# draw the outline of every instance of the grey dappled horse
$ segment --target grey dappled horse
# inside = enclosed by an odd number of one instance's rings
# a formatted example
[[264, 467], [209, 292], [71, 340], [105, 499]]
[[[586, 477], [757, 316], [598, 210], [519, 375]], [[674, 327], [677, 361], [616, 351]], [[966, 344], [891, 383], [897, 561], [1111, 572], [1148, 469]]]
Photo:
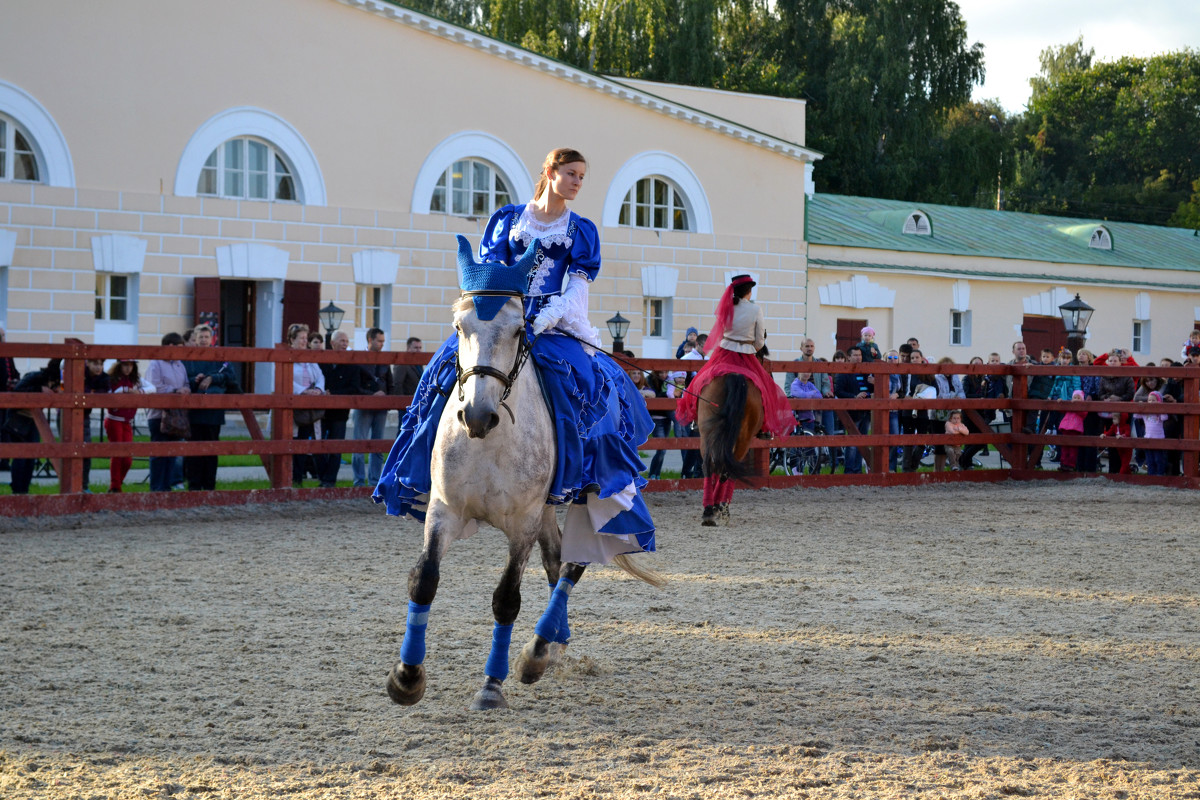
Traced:
[[[541, 678], [559, 647], [568, 643], [567, 598], [586, 566], [560, 561], [561, 535], [553, 507], [546, 503], [556, 463], [555, 428], [530, 362], [521, 291], [484, 289], [465, 293], [451, 308], [459, 346], [457, 387], [451, 390], [439, 424], [430, 465], [432, 483], [425, 522], [423, 550], [409, 577], [409, 616], [399, 661], [394, 664], [386, 684], [394, 702], [407, 706], [419, 702], [425, 690], [425, 628], [438, 583], [441, 559], [452, 541], [472, 535], [479, 520], [503, 531], [509, 544], [507, 561], [492, 601], [495, 628], [483, 686], [473, 698], [471, 709], [507, 708], [501, 685], [507, 676], [510, 635], [521, 604], [520, 583], [534, 544], [540, 547], [544, 570], [553, 589], [550, 602], [514, 666], [522, 683], [532, 683]], [[653, 584], [662, 583], [656, 573], [638, 567], [623, 555], [614, 560], [627, 573]], [[484, 295], [504, 303], [491, 319], [481, 319], [473, 299]], [[526, 276], [533, 267], [536, 241], [512, 270]], [[474, 264], [469, 243], [460, 235], [458, 256], [461, 270]]]

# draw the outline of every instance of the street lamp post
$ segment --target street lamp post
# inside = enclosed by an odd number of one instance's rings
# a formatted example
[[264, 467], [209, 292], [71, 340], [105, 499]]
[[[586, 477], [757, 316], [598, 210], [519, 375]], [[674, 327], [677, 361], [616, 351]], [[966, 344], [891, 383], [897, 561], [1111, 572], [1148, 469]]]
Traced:
[[1085, 341], [1086, 333], [1094, 309], [1080, 299], [1078, 292], [1073, 299], [1059, 306], [1059, 310], [1063, 320], [1068, 339], [1067, 346], [1073, 356], [1083, 347]]
[[624, 336], [631, 322], [626, 319], [618, 312], [605, 322], [613, 340], [613, 352], [620, 353], [624, 348]]
[[331, 302], [318, 312], [320, 321], [326, 332], [325, 341], [325, 345], [327, 349], [331, 349], [331, 334], [339, 328], [344, 317], [345, 312]]

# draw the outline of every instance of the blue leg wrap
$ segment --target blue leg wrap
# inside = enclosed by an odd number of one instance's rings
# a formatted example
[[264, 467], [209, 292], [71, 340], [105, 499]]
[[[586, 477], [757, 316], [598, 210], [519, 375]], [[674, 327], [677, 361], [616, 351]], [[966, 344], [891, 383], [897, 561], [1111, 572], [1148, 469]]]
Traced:
[[485, 675], [503, 682], [506, 678], [509, 670], [509, 650], [513, 624], [503, 625], [495, 623], [493, 631], [493, 637], [491, 651], [485, 666]]
[[408, 615], [405, 635], [401, 646], [400, 659], [403, 663], [414, 666], [422, 664], [426, 656], [425, 638], [430, 606], [418, 604], [410, 600], [408, 606]]
[[[570, 629], [569, 629], [567, 608], [565, 603], [562, 608], [562, 612], [558, 621], [558, 632], [556, 636], [552, 641], [562, 644], [566, 644], [570, 638]], [[550, 587], [551, 595], [551, 599], [553, 599], [553, 593], [555, 588], [552, 584]]]
[[560, 626], [565, 618], [567, 609], [567, 602], [570, 592], [574, 585], [569, 579], [561, 578], [553, 592], [548, 606], [535, 627], [535, 634], [551, 642], [559, 641]]

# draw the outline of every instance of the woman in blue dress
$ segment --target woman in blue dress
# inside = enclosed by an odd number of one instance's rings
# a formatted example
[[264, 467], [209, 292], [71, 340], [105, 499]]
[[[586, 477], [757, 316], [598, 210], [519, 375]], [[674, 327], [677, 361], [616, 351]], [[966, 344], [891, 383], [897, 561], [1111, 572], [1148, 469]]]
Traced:
[[[562, 560], [579, 563], [607, 563], [618, 554], [654, 551], [654, 527], [640, 491], [647, 481], [638, 474], [646, 469], [637, 451], [654, 427], [644, 402], [624, 370], [601, 349], [599, 333], [588, 321], [588, 287], [600, 271], [601, 257], [596, 225], [570, 210], [567, 203], [577, 196], [586, 173], [586, 160], [577, 151], [563, 147], [548, 154], [530, 204], [504, 206], [491, 216], [479, 248], [480, 259], [512, 266], [536, 239], [538, 246], [537, 267], [531, 274], [525, 299], [527, 332], [533, 339], [531, 359], [539, 370], [555, 423], [558, 455], [556, 473], [546, 502], [550, 504], [570, 504], [563, 528]], [[385, 503], [389, 514], [423, 520], [431, 486], [430, 463], [437, 427], [449, 392], [454, 385], [457, 337], [452, 334], [433, 356], [402, 419], [398, 435], [373, 496], [376, 503]]]

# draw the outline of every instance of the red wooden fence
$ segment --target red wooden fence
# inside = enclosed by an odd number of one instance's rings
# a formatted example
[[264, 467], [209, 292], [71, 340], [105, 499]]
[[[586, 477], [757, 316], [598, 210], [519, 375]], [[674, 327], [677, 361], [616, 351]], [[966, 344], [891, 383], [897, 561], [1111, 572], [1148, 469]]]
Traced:
[[[0, 459], [51, 458], [60, 480], [59, 495], [0, 496], [0, 517], [71, 513], [93, 510], [171, 508], [195, 505], [235, 504], [305, 497], [342, 497], [368, 494], [364, 489], [292, 489], [292, 454], [300, 453], [388, 452], [389, 440], [292, 440], [293, 414], [297, 408], [403, 409], [409, 398], [392, 396], [298, 396], [291, 393], [294, 363], [422, 364], [429, 354], [314, 351], [277, 349], [0, 343], [0, 356], [34, 360], [39, 366], [52, 358], [63, 358], [63, 390], [55, 395], [0, 392], [0, 409], [37, 407], [35, 416], [43, 441], [36, 444], [0, 443]], [[1004, 365], [918, 365], [805, 362], [804, 370], [836, 374], [850, 372], [875, 375], [875, 396], [868, 399], [792, 400], [793, 409], [834, 410], [848, 431], [855, 431], [849, 411], [870, 411], [872, 434], [796, 436], [754, 442], [758, 470], [749, 484], [760, 487], [911, 484], [951, 481], [1068, 479], [1079, 475], [1031, 469], [1037, 450], [1051, 442], [1065, 445], [1176, 450], [1184, 453], [1182, 477], [1108, 476], [1115, 480], [1199, 489], [1198, 462], [1200, 451], [1200, 369], [1145, 367], [1015, 367]], [[1027, 399], [1027, 380], [1034, 375], [1097, 375], [1116, 369], [1133, 378], [1150, 375], [1181, 380], [1185, 402], [1164, 405], [1161, 411], [1183, 416], [1183, 439], [1114, 441], [1081, 436], [1049, 436], [1021, 433], [1028, 415], [1042, 409], [1064, 410], [1063, 402]], [[82, 493], [83, 458], [252, 454], [262, 458], [272, 489], [251, 491], [90, 494]], [[275, 391], [270, 394], [184, 395], [84, 394], [84, 360], [116, 358], [264, 362], [275, 364]], [[82, 441], [86, 410], [130, 406], [153, 408], [218, 408], [241, 413], [252, 438], [248, 441], [123, 443]], [[1010, 467], [992, 470], [936, 473], [888, 473], [888, 449], [894, 445], [987, 443], [998, 448]], [[893, 400], [888, 398], [886, 375], [905, 372], [912, 374], [981, 374], [1012, 377], [1012, 399]], [[765, 470], [769, 447], [816, 447], [858, 446], [870, 470], [862, 475], [775, 476]], [[890, 410], [962, 409], [983, 432], [966, 436], [887, 434]], [[1071, 410], [1145, 412], [1144, 403], [1073, 402]], [[668, 359], [638, 359], [633, 363], [645, 370], [694, 370], [697, 362]], [[698, 448], [698, 439], [667, 438], [649, 439], [643, 450]], [[700, 489], [700, 479], [651, 481], [649, 491]], [[985, 421], [998, 409], [1012, 411], [1012, 432], [993, 432]], [[61, 410], [61, 438], [57, 440], [41, 409]], [[264, 435], [254, 415], [256, 411], [271, 411], [271, 429]], [[772, 362], [767, 367], [777, 373], [797, 370], [798, 362]], [[646, 404], [652, 409], [673, 409], [675, 400], [653, 399]]]

